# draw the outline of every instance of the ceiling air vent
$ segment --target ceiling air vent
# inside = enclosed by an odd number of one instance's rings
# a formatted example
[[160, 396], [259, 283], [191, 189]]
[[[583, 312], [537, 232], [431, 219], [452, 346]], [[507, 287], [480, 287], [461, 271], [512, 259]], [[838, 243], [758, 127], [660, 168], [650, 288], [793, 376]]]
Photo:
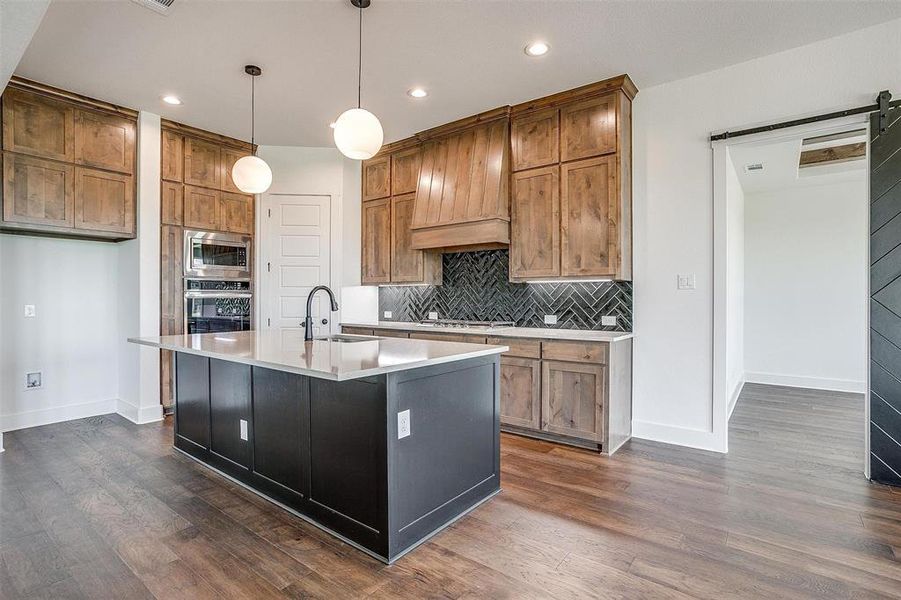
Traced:
[[765, 169], [762, 163], [754, 163], [745, 165], [744, 169], [745, 173], [754, 173], [761, 172]]
[[133, 0], [133, 2], [150, 9], [160, 14], [167, 15], [171, 10], [175, 0]]

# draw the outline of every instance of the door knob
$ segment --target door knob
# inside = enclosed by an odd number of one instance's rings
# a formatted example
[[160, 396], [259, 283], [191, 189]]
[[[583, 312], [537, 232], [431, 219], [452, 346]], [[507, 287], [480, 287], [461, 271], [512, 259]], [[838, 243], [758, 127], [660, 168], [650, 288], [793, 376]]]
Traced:
[[321, 322], [323, 326], [328, 324], [328, 320], [327, 318], [323, 318]]

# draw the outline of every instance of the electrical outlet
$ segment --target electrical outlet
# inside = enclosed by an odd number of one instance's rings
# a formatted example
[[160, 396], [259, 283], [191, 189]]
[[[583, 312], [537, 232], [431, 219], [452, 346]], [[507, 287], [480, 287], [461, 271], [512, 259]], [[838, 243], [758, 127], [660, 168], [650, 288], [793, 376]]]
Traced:
[[239, 422], [239, 431], [241, 440], [248, 441], [248, 421], [241, 419]]
[[411, 435], [411, 423], [410, 410], [408, 409], [397, 413], [398, 427], [398, 439], [402, 439]]
[[383, 318], [387, 319], [391, 319], [393, 316], [393, 312], [391, 311], [383, 311]]
[[24, 317], [28, 318], [32, 318], [36, 317], [36, 309], [35, 305], [27, 304], [24, 307]]
[[35, 372], [30, 372], [25, 374], [25, 390], [31, 390], [38, 389], [42, 387], [42, 371], [37, 371]]
[[439, 317], [438, 312], [434, 311], [430, 311], [429, 313], [428, 311], [428, 319], [433, 320], [437, 320]]
[[544, 323], [548, 325], [553, 325], [557, 324], [557, 316], [555, 315], [544, 315]]
[[692, 290], [696, 289], [696, 279], [695, 274], [678, 274], [677, 277], [677, 289], [682, 290]]
[[601, 316], [601, 326], [617, 326], [617, 316]]

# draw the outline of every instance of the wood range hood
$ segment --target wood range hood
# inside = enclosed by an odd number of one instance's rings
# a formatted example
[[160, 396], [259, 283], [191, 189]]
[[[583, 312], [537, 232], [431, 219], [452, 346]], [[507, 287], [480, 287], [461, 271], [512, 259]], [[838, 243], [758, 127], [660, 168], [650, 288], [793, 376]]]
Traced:
[[415, 136], [421, 143], [421, 162], [410, 229], [413, 249], [452, 252], [508, 247], [510, 242], [509, 179], [510, 174], [509, 139], [510, 107], [506, 106], [475, 115], [419, 133]]

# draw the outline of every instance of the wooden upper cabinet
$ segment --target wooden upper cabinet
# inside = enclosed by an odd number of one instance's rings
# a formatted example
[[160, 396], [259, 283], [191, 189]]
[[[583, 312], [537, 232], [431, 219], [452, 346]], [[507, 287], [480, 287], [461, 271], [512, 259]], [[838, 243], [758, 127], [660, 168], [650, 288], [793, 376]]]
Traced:
[[511, 139], [513, 170], [518, 171], [557, 163], [560, 159], [559, 146], [559, 110], [554, 108], [539, 111], [514, 118], [511, 125]]
[[604, 438], [606, 374], [606, 366], [546, 360], [542, 362], [542, 429], [549, 432], [594, 441], [602, 442]]
[[184, 186], [180, 183], [169, 181], [161, 181], [161, 223], [172, 225], [182, 225], [184, 221]]
[[130, 174], [134, 173], [136, 124], [133, 120], [114, 115], [85, 110], [76, 110], [75, 115], [75, 160], [76, 164]]
[[384, 156], [382, 157], [363, 161], [362, 170], [362, 179], [363, 183], [362, 192], [362, 200], [365, 201], [382, 198], [389, 196], [391, 192], [390, 183], [390, 156]]
[[76, 182], [74, 219], [76, 229], [103, 232], [109, 232], [133, 235], [135, 231], [135, 212], [134, 187], [132, 178], [128, 175], [81, 167], [75, 167]]
[[161, 178], [168, 181], [183, 182], [184, 178], [184, 137], [179, 133], [164, 129], [162, 131], [161, 150], [162, 154], [161, 163]]
[[189, 185], [205, 187], [219, 190], [221, 183], [221, 165], [220, 146], [215, 143], [187, 136], [184, 139], [184, 182]]
[[556, 165], [547, 167], [514, 173], [512, 180], [512, 205], [510, 259], [510, 279], [560, 276], [560, 222], [559, 169]]
[[616, 127], [616, 94], [607, 95], [563, 106], [560, 110], [560, 152], [562, 161], [568, 161], [615, 152], [617, 150]]
[[391, 157], [391, 191], [392, 195], [398, 195], [412, 193], [416, 191], [420, 168], [421, 156], [420, 149], [418, 147], [394, 153]]
[[236, 193], [244, 193], [235, 184], [232, 178], [232, 169], [235, 163], [241, 158], [251, 153], [247, 151], [222, 146], [221, 151], [221, 175], [222, 173], [221, 190]]
[[561, 276], [615, 276], [618, 263], [618, 206], [616, 176], [616, 156], [605, 156], [564, 164], [561, 168]]
[[222, 229], [228, 232], [252, 235], [254, 232], [254, 196], [250, 195], [226, 192], [221, 192], [221, 209]]
[[203, 230], [220, 230], [222, 221], [220, 191], [207, 188], [190, 186], [184, 186], [184, 226], [189, 228]]
[[540, 428], [541, 392], [541, 360], [502, 356], [500, 363], [500, 419], [503, 424], [525, 427], [536, 430]]
[[415, 197], [414, 193], [401, 196], [396, 196], [391, 198], [391, 216], [390, 220], [391, 230], [391, 282], [415, 282], [423, 280], [423, 251], [412, 249], [410, 225]]
[[390, 263], [391, 275], [390, 279], [392, 283], [421, 283], [440, 284], [442, 274], [441, 255], [412, 248], [412, 231], [410, 227], [414, 207], [415, 195], [411, 193], [392, 197], [391, 202], [390, 224], [391, 228], [390, 245]]
[[40, 95], [8, 87], [2, 96], [3, 138], [3, 150], [33, 155], [44, 158], [73, 162], [75, 155], [75, 109], [72, 104]]
[[39, 225], [70, 228], [74, 226], [75, 175], [73, 166], [28, 156], [3, 153], [3, 220], [10, 223]]
[[391, 247], [391, 206], [389, 198], [364, 202], [362, 206], [362, 268], [361, 279], [363, 284], [389, 283], [391, 279], [391, 265], [390, 261]]

